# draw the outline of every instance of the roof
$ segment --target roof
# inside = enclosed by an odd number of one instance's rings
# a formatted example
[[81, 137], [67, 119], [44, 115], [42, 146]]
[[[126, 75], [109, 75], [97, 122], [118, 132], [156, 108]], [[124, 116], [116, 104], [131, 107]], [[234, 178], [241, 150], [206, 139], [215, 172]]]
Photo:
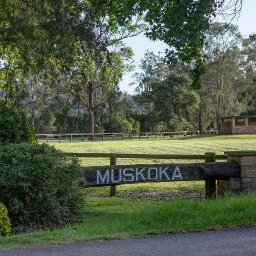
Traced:
[[256, 118], [256, 115], [246, 115], [242, 116], [229, 116], [217, 118], [220, 119], [224, 119], [239, 118]]

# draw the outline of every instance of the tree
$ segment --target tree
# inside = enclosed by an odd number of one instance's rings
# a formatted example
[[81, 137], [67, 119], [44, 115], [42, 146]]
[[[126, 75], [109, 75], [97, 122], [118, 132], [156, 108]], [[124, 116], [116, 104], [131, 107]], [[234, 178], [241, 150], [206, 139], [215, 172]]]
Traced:
[[56, 59], [60, 60], [64, 62], [69, 62], [72, 57], [74, 45], [78, 38], [88, 41], [92, 35], [91, 28], [88, 23], [87, 15], [85, 15], [90, 9], [88, 1], [70, 0], [61, 0], [53, 1], [47, 0], [43, 1], [39, 0], [30, 0], [26, 1], [20, 0], [13, 0], [9, 1], [1, 1], [0, 6], [0, 41], [1, 57], [6, 51], [17, 52], [17, 58], [20, 58], [25, 64], [24, 69], [26, 66], [36, 68], [41, 67], [46, 62]]
[[127, 94], [120, 91], [118, 86], [114, 86], [108, 94], [106, 104], [102, 112], [102, 125], [106, 132], [118, 133], [120, 132], [125, 133], [129, 133], [134, 132], [136, 133], [140, 131], [140, 126], [138, 121], [133, 118], [133, 109], [134, 103], [132, 99], [132, 96]]
[[251, 114], [255, 114], [256, 108], [256, 92], [255, 94], [256, 88], [256, 34], [252, 34], [248, 36], [250, 37], [244, 39], [243, 42], [243, 46], [242, 53], [244, 62], [243, 63], [244, 67], [244, 71], [246, 75], [245, 90], [242, 95], [248, 102], [248, 106], [247, 113]]
[[242, 42], [242, 37], [236, 26], [224, 24], [214, 23], [208, 32], [204, 52], [207, 57], [206, 64], [206, 71], [201, 82], [202, 86], [199, 91], [200, 99], [199, 118], [198, 116], [200, 130], [209, 129], [216, 129], [218, 117], [232, 115], [238, 115], [245, 111], [247, 106], [247, 102], [242, 96], [244, 90], [246, 90], [245, 81], [245, 75], [243, 67], [243, 58], [240, 49]]
[[126, 67], [125, 60], [131, 57], [132, 51], [128, 48], [122, 48], [118, 51], [97, 51], [97, 49], [89, 49], [85, 48], [81, 45], [78, 49], [77, 57], [69, 72], [68, 76], [70, 84], [70, 91], [79, 101], [88, 112], [89, 120], [89, 131], [94, 137], [95, 127], [95, 112], [105, 104], [107, 94], [121, 79]]
[[141, 94], [137, 96], [137, 101], [144, 107], [141, 117], [145, 120], [142, 126], [145, 130], [157, 131], [170, 130], [174, 131], [183, 129], [188, 130], [194, 128], [196, 117], [196, 113], [198, 106], [198, 96], [196, 92], [190, 88], [191, 80], [189, 76], [188, 68], [180, 63], [173, 67], [171, 67], [166, 63], [162, 57], [154, 55], [153, 53], [147, 53], [142, 61], [142, 72], [136, 75], [138, 86]]
[[169, 73], [164, 80], [159, 82], [155, 82], [152, 87], [151, 95], [154, 106], [154, 111], [159, 121], [163, 122], [167, 130], [171, 131], [192, 130], [195, 129], [195, 123], [199, 100], [196, 91], [190, 88], [191, 81], [188, 76], [176, 73], [169, 72]]

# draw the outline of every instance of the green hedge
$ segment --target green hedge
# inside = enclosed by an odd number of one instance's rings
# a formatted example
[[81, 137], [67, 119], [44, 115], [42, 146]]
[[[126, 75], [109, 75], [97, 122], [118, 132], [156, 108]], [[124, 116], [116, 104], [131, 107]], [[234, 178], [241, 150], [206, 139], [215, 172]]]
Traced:
[[11, 230], [11, 226], [9, 216], [8, 218], [8, 213], [6, 208], [1, 202], [0, 205], [0, 236], [3, 235], [1, 236], [6, 236], [10, 234]]
[[20, 110], [19, 110], [12, 105], [5, 102], [0, 102], [0, 143], [3, 144], [14, 143], [29, 142], [31, 143], [36, 141], [35, 132], [33, 127], [29, 122], [27, 119], [26, 115]]
[[78, 160], [75, 158], [71, 158], [62, 152], [45, 144], [41, 145], [35, 144], [22, 143], [18, 144], [11, 144], [0, 147], [0, 201], [7, 206], [12, 225], [15, 227], [20, 225], [24, 225], [35, 228], [54, 227], [63, 225], [78, 221], [83, 217], [83, 197], [79, 184], [82, 178]]

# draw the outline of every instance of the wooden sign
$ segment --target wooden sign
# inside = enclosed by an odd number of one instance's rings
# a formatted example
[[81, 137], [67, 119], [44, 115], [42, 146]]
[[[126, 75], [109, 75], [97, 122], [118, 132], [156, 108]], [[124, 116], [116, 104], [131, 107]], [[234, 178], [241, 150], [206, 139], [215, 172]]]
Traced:
[[85, 174], [85, 186], [102, 186], [120, 184], [139, 182], [154, 181], [160, 182], [161, 181], [179, 181], [200, 180], [204, 180], [204, 172], [202, 168], [198, 165], [193, 164], [187, 165], [186, 164], [174, 165], [135, 165], [119, 166], [97, 167], [92, 167], [84, 168]]
[[100, 186], [116, 185], [121, 184], [141, 182], [152, 182], [183, 181], [204, 180], [207, 178], [222, 179], [226, 179], [240, 177], [240, 169], [239, 165], [235, 162], [222, 162], [218, 163], [206, 163], [184, 164], [173, 164], [137, 165], [108, 166], [92, 167], [81, 168], [84, 172], [85, 176], [85, 186], [89, 187]]

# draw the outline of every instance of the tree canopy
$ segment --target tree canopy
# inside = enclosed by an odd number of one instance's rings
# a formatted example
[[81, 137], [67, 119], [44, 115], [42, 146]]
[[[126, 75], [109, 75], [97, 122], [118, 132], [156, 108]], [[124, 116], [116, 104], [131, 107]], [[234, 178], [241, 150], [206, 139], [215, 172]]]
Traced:
[[[245, 40], [242, 52], [236, 45], [243, 40], [234, 27], [220, 24], [211, 25], [212, 19], [228, 5], [234, 15], [238, 11], [243, 0], [161, 0], [153, 1], [131, 0], [32, 0], [2, 0], [0, 4], [0, 96], [14, 101], [15, 105], [23, 108], [39, 130], [50, 131], [55, 129], [68, 131], [76, 122], [76, 130], [79, 131], [79, 122], [89, 123], [88, 130], [93, 131], [95, 122], [96, 129], [117, 131], [127, 125], [129, 131], [147, 128], [161, 130], [160, 126], [172, 129], [189, 127], [192, 122], [195, 128], [197, 120], [204, 116], [197, 117], [197, 110], [204, 109], [207, 104], [216, 112], [211, 119], [224, 113], [234, 112], [238, 105], [246, 112], [248, 107], [237, 95], [242, 91], [252, 106], [256, 97], [249, 97], [250, 93], [254, 95], [253, 90], [255, 82], [255, 35]], [[117, 86], [127, 67], [127, 60], [131, 61], [132, 52], [122, 43], [122, 39], [139, 34], [143, 33], [152, 40], [161, 40], [168, 45], [164, 58], [147, 53], [142, 63], [143, 72], [137, 74], [139, 97], [127, 97], [120, 93]], [[161, 109], [164, 104], [161, 99], [168, 96], [165, 106], [168, 110], [169, 115]], [[128, 102], [135, 109], [127, 111], [124, 102]], [[238, 89], [241, 84], [248, 84], [244, 91]], [[190, 88], [191, 83], [196, 88], [203, 87], [197, 92]], [[226, 98], [225, 93], [231, 90], [235, 92]], [[214, 120], [204, 126], [214, 127]], [[226, 74], [219, 67], [228, 67]], [[149, 120], [153, 112], [156, 120]], [[111, 95], [116, 99], [110, 104]], [[226, 43], [226, 46], [221, 45], [222, 41]], [[183, 114], [181, 121], [177, 119]], [[217, 74], [219, 80], [215, 80]], [[204, 110], [205, 116], [209, 116]], [[58, 104], [62, 105], [60, 110]]]
[[[204, 40], [204, 33], [208, 28], [211, 20], [223, 6], [226, 1], [222, 0], [203, 0], [199, 1], [193, 0], [164, 0], [152, 1], [130, 0], [88, 0], [84, 1], [76, 0], [58, 0], [54, 1], [48, 0], [30, 0], [26, 1], [20, 0], [12, 0], [8, 1], [4, 0], [0, 4], [0, 52], [1, 56], [7, 49], [15, 49], [21, 58], [31, 65], [34, 64], [41, 64], [47, 59], [58, 58], [68, 60], [72, 57], [74, 46], [79, 39], [85, 41], [89, 44], [92, 44], [96, 36], [93, 32], [93, 24], [95, 20], [100, 20], [109, 23], [109, 29], [115, 30], [118, 26], [129, 28], [133, 22], [134, 17], [140, 17], [147, 23], [146, 35], [153, 40], [159, 39], [169, 45], [169, 49], [166, 53], [169, 61], [173, 62], [178, 58], [190, 62], [196, 60], [195, 67], [200, 68], [200, 49], [202, 48]], [[229, 5], [233, 2], [235, 6], [241, 1], [230, 0]]]

